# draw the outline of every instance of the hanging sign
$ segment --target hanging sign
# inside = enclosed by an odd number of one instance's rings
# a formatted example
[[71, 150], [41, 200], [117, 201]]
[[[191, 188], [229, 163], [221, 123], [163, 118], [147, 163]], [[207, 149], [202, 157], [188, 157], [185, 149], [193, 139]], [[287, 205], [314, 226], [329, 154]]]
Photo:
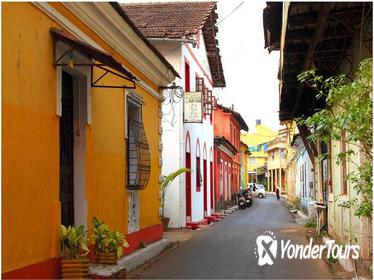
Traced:
[[184, 122], [187, 123], [202, 123], [203, 121], [203, 107], [202, 92], [200, 91], [198, 92], [185, 92], [184, 97]]

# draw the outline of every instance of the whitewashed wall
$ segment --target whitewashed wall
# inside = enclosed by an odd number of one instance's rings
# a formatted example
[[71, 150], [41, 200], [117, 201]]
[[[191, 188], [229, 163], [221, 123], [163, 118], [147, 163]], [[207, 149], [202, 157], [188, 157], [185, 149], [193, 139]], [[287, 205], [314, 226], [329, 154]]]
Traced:
[[[210, 116], [207, 117], [202, 124], [183, 124], [183, 101], [172, 105], [164, 103], [162, 107], [163, 113], [162, 125], [163, 129], [162, 139], [163, 145], [162, 157], [163, 161], [162, 174], [166, 175], [180, 168], [185, 166], [186, 135], [188, 130], [190, 135], [191, 153], [191, 221], [195, 222], [200, 221], [204, 218], [204, 183], [201, 184], [201, 192], [196, 192], [196, 156], [197, 140], [199, 137], [200, 147], [200, 155], [201, 173], [203, 177], [203, 170], [204, 156], [203, 151], [205, 142], [206, 147], [207, 169], [207, 215], [211, 215], [210, 194], [210, 161], [213, 161], [213, 132], [213, 124], [210, 123]], [[209, 81], [211, 76], [203, 38], [200, 34], [200, 46], [193, 48], [191, 44], [181, 44], [180, 42], [160, 41], [152, 41], [155, 46], [167, 59], [180, 74], [181, 79], [176, 79], [176, 84], [184, 87], [185, 81], [185, 59], [189, 62], [190, 68], [190, 75], [191, 91], [195, 90], [195, 76], [204, 77], [205, 86], [212, 90], [212, 85]], [[169, 226], [175, 228], [186, 226], [186, 191], [185, 187], [186, 175], [182, 175], [175, 180], [170, 187], [167, 193], [165, 203], [165, 216], [170, 217], [170, 222]]]
[[[190, 134], [191, 144], [191, 166], [192, 170], [191, 179], [191, 198], [192, 204], [191, 219], [193, 222], [202, 220], [204, 217], [204, 183], [202, 183], [200, 192], [196, 192], [196, 161], [197, 141], [199, 138], [200, 148], [200, 155], [201, 173], [203, 177], [203, 148], [205, 142], [207, 153], [207, 196], [208, 200], [207, 209], [207, 215], [211, 215], [210, 194], [210, 171], [209, 164], [212, 159], [211, 158], [210, 150], [213, 149], [213, 140], [214, 136], [213, 129], [213, 124], [210, 123], [210, 116], [207, 116], [201, 125], [196, 123], [192, 124], [188, 123], [184, 124], [184, 133], [186, 136], [187, 130]], [[210, 83], [211, 77], [204, 41], [202, 36], [200, 36], [200, 47], [192, 48], [191, 44], [182, 46], [182, 54], [180, 64], [184, 66], [185, 58], [190, 64], [190, 71], [191, 91], [195, 91], [195, 78], [196, 74], [200, 77], [204, 77], [205, 86], [213, 90], [212, 84]], [[200, 63], [195, 63], [197, 59]]]
[[[297, 152], [296, 159], [297, 157], [296, 164], [296, 196], [301, 199], [301, 204], [303, 205], [304, 209], [308, 209], [308, 203], [316, 198], [313, 193], [315, 189], [314, 178], [314, 172], [312, 172], [313, 166], [305, 147], [301, 139], [299, 139]], [[305, 165], [305, 179], [304, 177], [305, 183], [304, 187], [305, 189], [305, 197], [302, 196], [303, 193], [302, 178], [300, 177], [302, 166]], [[309, 186], [311, 182], [314, 185], [312, 190]]]

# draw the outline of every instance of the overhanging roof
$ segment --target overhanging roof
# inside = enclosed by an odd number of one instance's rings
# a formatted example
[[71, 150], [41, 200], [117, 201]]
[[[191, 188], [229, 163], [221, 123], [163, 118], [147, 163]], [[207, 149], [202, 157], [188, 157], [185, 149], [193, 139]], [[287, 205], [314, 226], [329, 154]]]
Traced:
[[240, 113], [237, 112], [231, 109], [218, 104], [217, 103], [217, 107], [221, 109], [222, 110], [227, 113], [231, 113], [235, 118], [238, 122], [242, 130], [248, 131], [249, 130], [247, 125], [246, 123], [240, 114]]
[[[283, 61], [278, 75], [281, 82], [279, 117], [281, 121], [294, 119], [301, 116], [307, 116], [313, 114], [315, 110], [325, 107], [324, 100], [316, 98], [316, 93], [310, 89], [300, 85], [297, 79], [297, 75], [313, 67], [317, 69], [317, 74], [328, 77], [337, 73], [340, 64], [344, 59], [351, 63], [347, 51], [351, 45], [354, 37], [360, 34], [362, 15], [368, 22], [372, 17], [372, 3], [354, 2], [289, 2], [287, 22], [283, 23], [286, 26], [284, 48], [277, 39], [283, 37], [279, 28], [282, 23], [279, 19], [282, 14], [283, 5], [273, 2], [268, 2], [264, 12], [264, 23], [265, 45], [269, 50], [280, 49], [283, 54]], [[372, 23], [364, 23], [365, 34], [371, 34], [363, 40], [363, 45], [372, 51]], [[272, 22], [268, 15], [277, 15]]]
[[267, 2], [267, 7], [263, 11], [263, 26], [264, 32], [265, 46], [270, 52], [274, 50], [279, 50], [280, 46], [280, 39], [282, 23], [282, 10], [283, 2]]
[[91, 58], [125, 75], [129, 78], [133, 80], [138, 80], [132, 73], [123, 67], [121, 63], [116, 60], [111, 56], [99, 50], [80, 40], [68, 33], [60, 29], [55, 28], [51, 28], [50, 31], [54, 39], [66, 43], [70, 46], [76, 50], [81, 52]]

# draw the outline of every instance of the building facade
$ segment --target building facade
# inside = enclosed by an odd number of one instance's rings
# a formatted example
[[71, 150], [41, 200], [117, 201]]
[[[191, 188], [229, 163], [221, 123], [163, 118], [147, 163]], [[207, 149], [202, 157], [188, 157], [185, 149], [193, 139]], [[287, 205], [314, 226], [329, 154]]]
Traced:
[[248, 178], [248, 160], [251, 153], [250, 153], [248, 145], [241, 141], [240, 144], [240, 160], [241, 170], [240, 174], [241, 178], [241, 183], [240, 185], [241, 189], [246, 189], [246, 185], [247, 186], [249, 181]]
[[[264, 10], [265, 47], [271, 50], [280, 50], [280, 105], [279, 118], [281, 122], [291, 121], [301, 117], [310, 116], [320, 109], [325, 108], [326, 102], [317, 96], [311, 88], [301, 86], [296, 75], [315, 67], [319, 74], [326, 78], [343, 74], [353, 79], [359, 64], [363, 59], [372, 57], [372, 36], [372, 3], [368, 4], [362, 2], [350, 3], [325, 3], [321, 4], [285, 2], [286, 3], [269, 3]], [[371, 219], [357, 216], [353, 208], [342, 207], [342, 203], [361, 197], [347, 178], [348, 173], [358, 169], [364, 159], [363, 154], [347, 142], [349, 134], [342, 133], [339, 140], [333, 140], [323, 143], [311, 141], [307, 138], [313, 133], [307, 126], [298, 124], [297, 127], [313, 166], [315, 177], [317, 208], [319, 215], [318, 231], [323, 230], [336, 240], [343, 243], [355, 243], [360, 245], [360, 258], [368, 265], [372, 259], [372, 242]], [[356, 164], [349, 164], [345, 161], [337, 163], [337, 156], [349, 149], [354, 150], [356, 155], [350, 159]], [[296, 57], [294, 52], [299, 46], [300, 39], [305, 43], [303, 47], [305, 51]], [[332, 34], [327, 31], [338, 27], [342, 22], [344, 26], [353, 26], [349, 30], [344, 28]], [[319, 15], [309, 22], [298, 22], [296, 18], [306, 18], [312, 14]], [[311, 25], [315, 26], [309, 35], [305, 36], [305, 30]], [[337, 113], [338, 108], [330, 108]], [[319, 160], [322, 154], [324, 159]]]
[[[175, 86], [179, 86], [179, 89], [168, 88], [164, 90], [164, 101], [162, 107], [163, 115], [162, 122], [163, 132], [162, 139], [163, 143], [162, 156], [162, 173], [166, 175], [182, 167], [188, 167], [191, 171], [175, 179], [166, 193], [165, 208], [165, 215], [170, 218], [169, 226], [175, 228], [186, 227], [194, 227], [199, 224], [206, 223], [214, 208], [213, 159], [213, 115], [205, 101], [214, 95], [214, 88], [226, 86], [216, 38], [217, 28], [215, 24], [217, 20], [216, 7], [215, 2], [173, 3], [160, 3], [123, 4], [123, 9], [153, 44], [181, 74], [181, 79], [175, 80]], [[194, 92], [202, 92], [203, 96], [201, 101], [202, 109], [201, 120], [192, 122], [186, 119], [184, 108], [185, 98], [190, 96]]]
[[162, 96], [158, 87], [168, 85], [178, 74], [168, 62], [150, 44], [121, 11], [118, 3], [6, 3], [2, 4], [3, 32], [2, 37], [7, 43], [3, 45], [3, 71], [2, 106], [2, 195], [3, 201], [2, 222], [3, 234], [2, 249], [2, 278], [59, 278], [60, 259], [58, 225], [85, 225], [91, 232], [93, 216], [103, 219], [111, 228], [124, 232], [130, 245], [126, 250], [127, 254], [140, 247], [140, 241], [151, 243], [162, 238], [162, 226], [158, 211], [160, 204], [158, 197], [160, 189], [159, 177], [161, 172], [159, 144], [161, 137], [159, 130], [161, 123], [160, 112]]
[[[314, 168], [300, 135], [295, 135], [295, 136], [291, 145], [295, 150], [295, 155], [294, 159], [295, 163], [295, 192], [293, 196], [299, 199], [301, 207], [304, 213], [311, 217], [315, 216], [315, 212], [314, 205], [316, 197]], [[287, 196], [290, 192], [288, 189]]]
[[256, 120], [255, 132], [243, 133], [241, 135], [241, 139], [245, 144], [249, 146], [249, 150], [251, 154], [248, 159], [247, 165], [248, 173], [248, 182], [253, 183], [259, 183], [267, 185], [266, 173], [267, 169], [267, 162], [268, 156], [267, 152], [268, 146], [268, 142], [272, 140], [277, 136], [277, 132], [274, 131], [266, 126], [261, 124], [261, 120]]
[[219, 105], [214, 111], [214, 155], [215, 159], [214, 163], [215, 177], [214, 175], [215, 195], [215, 201], [216, 209], [222, 209], [227, 205], [232, 205], [235, 201], [235, 195], [240, 189], [240, 176], [241, 166], [240, 151], [241, 147], [240, 140], [240, 131], [243, 130], [248, 131], [248, 127], [240, 114], [229, 108]]
[[268, 190], [274, 192], [278, 186], [281, 193], [286, 193], [285, 177], [286, 157], [286, 135], [284, 130], [280, 130], [278, 136], [274, 139], [268, 142], [267, 155], [268, 155], [267, 162], [267, 172]]

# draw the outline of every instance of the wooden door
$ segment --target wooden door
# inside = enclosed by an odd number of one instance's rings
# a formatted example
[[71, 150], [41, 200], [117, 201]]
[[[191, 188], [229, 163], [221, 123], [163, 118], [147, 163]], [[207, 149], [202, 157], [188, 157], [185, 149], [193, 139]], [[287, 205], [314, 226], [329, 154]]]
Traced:
[[74, 166], [73, 157], [74, 138], [73, 129], [73, 80], [72, 76], [65, 72], [62, 72], [62, 115], [60, 119], [60, 191], [61, 213], [61, 223], [66, 226], [74, 224], [74, 189], [73, 170]]

